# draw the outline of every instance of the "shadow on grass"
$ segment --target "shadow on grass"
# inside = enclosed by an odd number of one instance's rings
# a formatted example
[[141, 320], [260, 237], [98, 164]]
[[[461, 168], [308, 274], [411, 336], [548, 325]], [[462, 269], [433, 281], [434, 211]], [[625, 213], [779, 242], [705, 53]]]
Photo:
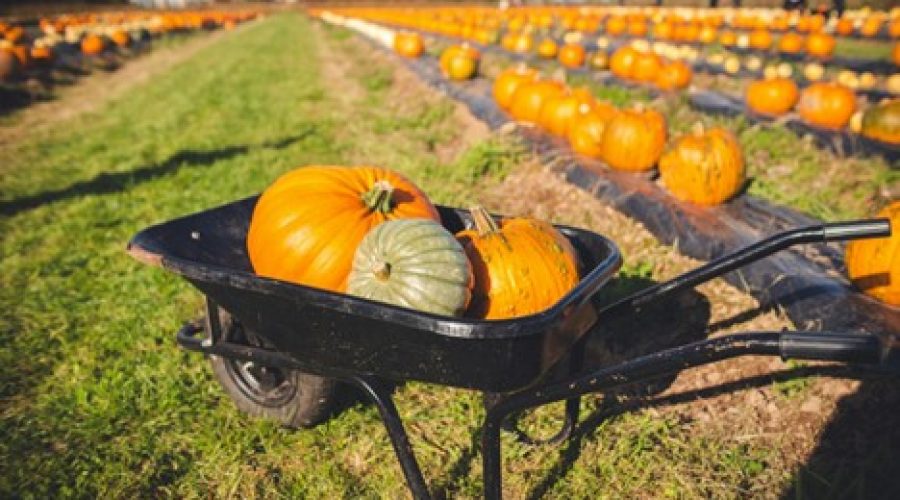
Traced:
[[900, 400], [900, 386], [897, 379], [864, 380], [856, 392], [841, 399], [835, 412], [821, 434], [815, 448], [806, 462], [796, 473], [789, 488], [780, 495], [784, 499], [822, 499], [843, 498], [890, 499], [900, 498]]
[[191, 168], [211, 165], [219, 161], [246, 154], [255, 149], [284, 149], [316, 132], [312, 126], [304, 132], [275, 141], [270, 141], [257, 145], [244, 145], [230, 146], [213, 150], [182, 150], [162, 162], [139, 167], [125, 172], [102, 173], [89, 180], [78, 182], [62, 189], [44, 192], [7, 201], [0, 201], [0, 215], [11, 216], [43, 205], [77, 197], [108, 194], [127, 190], [137, 184], [149, 181], [175, 172], [183, 168]]

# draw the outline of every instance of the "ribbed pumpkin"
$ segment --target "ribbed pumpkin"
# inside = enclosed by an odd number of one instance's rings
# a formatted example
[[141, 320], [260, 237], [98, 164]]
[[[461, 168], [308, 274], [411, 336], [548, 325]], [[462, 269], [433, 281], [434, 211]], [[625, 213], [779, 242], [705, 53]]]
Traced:
[[[865, 111], [862, 117], [861, 134], [867, 137], [884, 142], [892, 144], [900, 144], [900, 97], [871, 107]], [[900, 226], [896, 230], [900, 233]]]
[[458, 316], [464, 313], [470, 301], [473, 277], [470, 263], [464, 250], [455, 237], [438, 223], [428, 219], [402, 219], [388, 221], [372, 229], [362, 240], [356, 250], [348, 280], [347, 293], [369, 299], [440, 315]]
[[572, 150], [578, 154], [591, 158], [600, 158], [603, 135], [607, 122], [618, 112], [613, 106], [604, 102], [596, 102], [592, 105], [583, 104], [579, 107], [567, 130], [567, 138]]
[[834, 37], [825, 33], [818, 32], [816, 33], [812, 33], [807, 37], [806, 44], [806, 50], [809, 55], [821, 58], [827, 58], [831, 56], [836, 46], [836, 41]]
[[424, 43], [422, 38], [418, 33], [404, 32], [397, 32], [394, 38], [393, 47], [396, 53], [407, 58], [418, 58], [424, 51]]
[[678, 199], [702, 205], [717, 205], [732, 197], [741, 187], [744, 181], [744, 165], [740, 145], [732, 133], [722, 128], [714, 128], [707, 131], [699, 122], [692, 133], [681, 138], [672, 149], [662, 156], [659, 162], [659, 169], [661, 180], [668, 190]]
[[528, 218], [511, 218], [502, 220], [498, 225], [482, 207], [474, 207], [471, 212], [475, 228], [459, 232], [456, 236], [462, 244], [471, 262], [475, 280], [472, 299], [467, 315], [475, 318], [502, 319], [538, 313], [552, 306], [578, 283], [577, 257], [569, 241], [547, 222]]
[[523, 83], [534, 81], [538, 75], [536, 71], [524, 65], [517, 65], [505, 70], [495, 79], [492, 90], [494, 98], [498, 105], [503, 109], [508, 110], [512, 104], [512, 99], [516, 89]]
[[802, 91], [797, 108], [799, 114], [807, 123], [817, 126], [830, 129], [840, 129], [848, 123], [856, 108], [855, 93], [846, 87], [835, 83], [818, 82], [809, 86]]
[[651, 169], [656, 163], [663, 151], [666, 140], [666, 125], [664, 117], [656, 111], [638, 106], [632, 109], [620, 111], [606, 124], [601, 145], [601, 158], [610, 166], [618, 170], [633, 171], [642, 171]]
[[296, 169], [281, 176], [261, 195], [254, 210], [247, 237], [248, 253], [255, 272], [259, 275], [335, 291], [344, 291], [355, 251], [359, 243], [372, 228], [388, 220], [410, 218], [424, 218], [440, 221], [437, 211], [422, 191], [400, 174], [383, 168], [369, 167], [309, 166]]
[[582, 66], [586, 57], [586, 53], [584, 48], [581, 44], [571, 43], [565, 44], [559, 51], [558, 60], [562, 66], [569, 68], [578, 68]]
[[84, 54], [89, 55], [99, 55], [105, 48], [105, 42], [100, 36], [93, 34], [89, 34], [81, 41], [81, 49]]
[[517, 121], [528, 123], [539, 124], [541, 108], [549, 99], [562, 95], [564, 91], [562, 84], [554, 80], [536, 80], [532, 82], [527, 82], [519, 85], [513, 95], [510, 109], [510, 113]]
[[538, 44], [537, 51], [538, 55], [544, 58], [548, 59], [552, 59], [556, 57], [558, 52], [558, 47], [555, 41], [549, 38], [545, 38]]
[[793, 32], [788, 32], [783, 35], [779, 41], [778, 48], [781, 52], [792, 54], [796, 54], [800, 53], [804, 50], [805, 42], [803, 36]]
[[664, 64], [659, 72], [655, 81], [656, 86], [663, 90], [674, 90], [686, 88], [690, 84], [693, 74], [689, 65], [682, 61], [678, 60]]
[[751, 82], [747, 87], [745, 97], [746, 105], [755, 113], [768, 116], [777, 116], [782, 115], [790, 111], [796, 103], [799, 97], [798, 87], [792, 79], [784, 78], [772, 78]]
[[632, 78], [634, 64], [639, 54], [637, 50], [629, 46], [625, 46], [618, 49], [614, 52], [610, 60], [610, 69], [614, 75], [621, 78], [628, 79]]
[[877, 217], [889, 218], [891, 222], [892, 234], [890, 238], [871, 239], [851, 241], [847, 246], [846, 261], [849, 277], [858, 288], [868, 295], [891, 305], [900, 306], [900, 201], [895, 201], [878, 213]]
[[590, 107], [593, 102], [593, 97], [587, 89], [581, 88], [566, 92], [566, 93], [549, 99], [542, 105], [538, 122], [543, 128], [552, 134], [559, 136], [565, 137], [570, 123], [578, 113], [579, 106], [584, 105]]

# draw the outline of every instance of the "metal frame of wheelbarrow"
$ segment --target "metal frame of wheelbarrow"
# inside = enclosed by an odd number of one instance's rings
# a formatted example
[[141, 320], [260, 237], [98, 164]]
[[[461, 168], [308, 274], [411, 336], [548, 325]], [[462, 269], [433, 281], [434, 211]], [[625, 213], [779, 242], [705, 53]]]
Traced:
[[[649, 380], [684, 369], [747, 355], [778, 356], [784, 359], [822, 360], [871, 365], [894, 365], [896, 361], [892, 341], [871, 335], [818, 332], [760, 332], [736, 334], [704, 340], [637, 357], [615, 365], [581, 371], [578, 358], [588, 335], [604, 328], [596, 322], [589, 330], [572, 344], [567, 356], [557, 359], [557, 363], [569, 362], [568, 374], [554, 374], [524, 388], [501, 393], [488, 394], [485, 399], [486, 415], [482, 430], [484, 490], [486, 498], [501, 498], [502, 490], [500, 430], [512, 414], [553, 402], [566, 401], [565, 422], [562, 431], [548, 441], [560, 441], [567, 438], [576, 423], [581, 396], [590, 393], [606, 391], [622, 385]], [[298, 356], [275, 350], [225, 341], [217, 313], [219, 305], [208, 297], [209, 337], [197, 336], [204, 328], [188, 323], [177, 333], [177, 341], [184, 348], [215, 356], [258, 363], [263, 365], [303, 371], [337, 379], [358, 387], [378, 408], [411, 492], [417, 498], [429, 498], [429, 491], [392, 397], [392, 388], [380, 374], [346, 367], [311, 365]], [[601, 318], [606, 311], [621, 306], [637, 306], [659, 300], [663, 297], [708, 281], [793, 245], [889, 236], [890, 225], [887, 219], [878, 219], [819, 225], [783, 232], [668, 281], [649, 287], [598, 311], [595, 318]]]

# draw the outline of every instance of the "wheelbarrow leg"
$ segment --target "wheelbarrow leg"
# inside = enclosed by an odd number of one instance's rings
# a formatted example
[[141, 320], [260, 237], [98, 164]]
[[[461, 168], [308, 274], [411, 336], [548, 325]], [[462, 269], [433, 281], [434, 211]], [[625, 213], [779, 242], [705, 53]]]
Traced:
[[350, 381], [365, 392], [368, 397], [375, 403], [385, 426], [413, 497], [417, 499], [431, 499], [429, 491], [407, 435], [390, 393], [390, 389], [386, 388], [380, 381], [361, 377], [353, 377]]

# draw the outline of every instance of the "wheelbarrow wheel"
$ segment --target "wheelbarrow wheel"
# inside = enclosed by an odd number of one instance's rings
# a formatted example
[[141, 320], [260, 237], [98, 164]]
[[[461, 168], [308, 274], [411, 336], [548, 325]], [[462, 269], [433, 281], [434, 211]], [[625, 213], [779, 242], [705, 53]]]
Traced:
[[[339, 385], [336, 380], [289, 369], [266, 366], [257, 363], [215, 356], [210, 356], [213, 374], [240, 411], [253, 416], [274, 420], [289, 428], [311, 427], [327, 419], [336, 406]], [[233, 319], [227, 311], [219, 308], [219, 319], [224, 340], [257, 347], [268, 347], [262, 339]], [[205, 327], [209, 333], [211, 327], [207, 318]]]

